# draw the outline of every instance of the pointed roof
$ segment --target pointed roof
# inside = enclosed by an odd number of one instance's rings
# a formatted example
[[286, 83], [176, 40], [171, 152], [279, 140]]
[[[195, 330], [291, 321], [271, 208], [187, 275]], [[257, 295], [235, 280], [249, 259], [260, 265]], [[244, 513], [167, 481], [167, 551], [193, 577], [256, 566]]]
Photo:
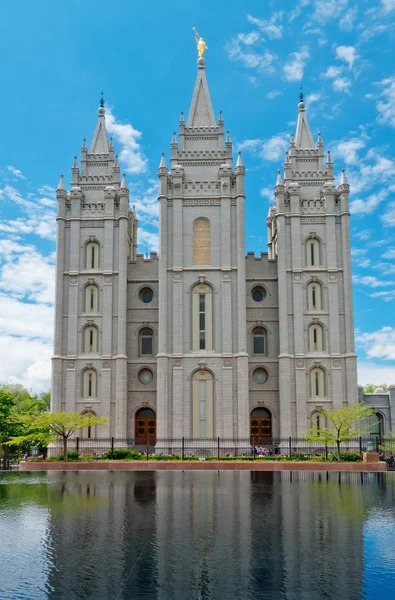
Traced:
[[282, 183], [284, 183], [282, 178], [280, 169], [278, 169], [277, 173], [277, 177], [275, 186], [279, 186], [284, 184]]
[[216, 126], [215, 119], [210, 97], [206, 76], [205, 67], [205, 61], [203, 58], [199, 58], [198, 63], [198, 71], [194, 90], [190, 109], [188, 118], [187, 127], [212, 126]]
[[122, 178], [120, 188], [123, 189], [127, 189], [127, 186], [125, 173], [124, 173]]
[[237, 160], [236, 169], [237, 167], [241, 167], [245, 166], [243, 164], [241, 152], [240, 150], [238, 153], [238, 156]]
[[305, 109], [305, 104], [302, 99], [298, 105], [298, 116], [296, 132], [295, 143], [296, 148], [299, 149], [313, 148], [315, 147], [312, 135], [308, 121], [307, 116]]
[[57, 190], [65, 190], [64, 178], [63, 174], [61, 174], [60, 179]]
[[162, 152], [159, 168], [166, 168], [166, 165], [165, 156], [164, 152]]
[[108, 137], [107, 135], [105, 119], [105, 111], [103, 98], [102, 97], [100, 104], [98, 112], [98, 119], [95, 131], [90, 149], [90, 154], [107, 154], [109, 151]]
[[348, 182], [345, 173], [345, 169], [343, 168], [341, 173], [340, 180], [340, 186], [343, 185], [348, 185]]

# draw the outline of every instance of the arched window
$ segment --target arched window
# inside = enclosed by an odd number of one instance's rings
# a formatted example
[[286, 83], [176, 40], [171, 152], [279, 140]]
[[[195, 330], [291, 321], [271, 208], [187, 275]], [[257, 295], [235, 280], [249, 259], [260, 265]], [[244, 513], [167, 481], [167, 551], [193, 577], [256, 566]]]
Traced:
[[[95, 439], [96, 437], [96, 426], [94, 425], [90, 425], [84, 427], [80, 429], [80, 437], [84, 439]], [[93, 416], [91, 417], [97, 416], [92, 410], [86, 410], [81, 413], [82, 416]]]
[[198, 265], [210, 265], [210, 221], [204, 217], [196, 218], [193, 224], [193, 264]]
[[84, 308], [85, 312], [98, 312], [99, 305], [98, 300], [98, 287], [94, 284], [90, 284], [85, 287]]
[[198, 284], [194, 286], [192, 293], [192, 349], [196, 351], [212, 351], [213, 347], [212, 305], [212, 290], [210, 286], [206, 284]]
[[311, 396], [314, 398], [321, 398], [325, 397], [325, 373], [323, 369], [319, 367], [311, 369]]
[[319, 436], [320, 434], [320, 430], [321, 430], [326, 427], [326, 418], [321, 412], [317, 411], [312, 414], [311, 419], [311, 424], [312, 428], [316, 429], [318, 434]]
[[95, 370], [91, 368], [83, 370], [82, 385], [82, 397], [85, 399], [91, 399], [97, 397], [97, 374]]
[[203, 369], [198, 371], [193, 375], [192, 384], [193, 412], [193, 438], [212, 438], [214, 434], [213, 403], [213, 379], [212, 374], [208, 371]]
[[368, 426], [369, 434], [371, 435], [375, 435], [379, 437], [383, 437], [383, 417], [379, 412], [368, 418]]
[[156, 416], [155, 411], [148, 407], [144, 407], [137, 411], [135, 418], [135, 443], [138, 444], [156, 444]]
[[90, 326], [85, 327], [84, 331], [83, 342], [83, 349], [84, 353], [89, 354], [94, 354], [98, 353], [98, 332], [97, 327], [93, 325], [88, 325]]
[[85, 268], [89, 270], [95, 269], [99, 269], [99, 243], [95, 241], [91, 241], [86, 244], [85, 264]]
[[254, 329], [252, 333], [253, 343], [253, 354], [263, 354], [263, 355], [267, 354], [267, 338], [266, 329], [258, 327]]
[[310, 237], [306, 242], [306, 262], [307, 266], [315, 267], [321, 265], [320, 248], [320, 243], [318, 239], [314, 237]]
[[253, 410], [250, 415], [250, 435], [251, 439], [255, 441], [255, 443], [271, 443], [272, 431], [272, 417], [270, 412], [267, 408], [260, 407]]
[[320, 282], [313, 281], [308, 284], [307, 292], [308, 294], [308, 310], [313, 311], [318, 311], [322, 310], [322, 287]]
[[139, 336], [139, 356], [153, 356], [153, 331], [149, 328], [145, 328], [140, 331]]
[[324, 350], [324, 334], [322, 324], [315, 323], [310, 325], [309, 330], [309, 352], [320, 352]]

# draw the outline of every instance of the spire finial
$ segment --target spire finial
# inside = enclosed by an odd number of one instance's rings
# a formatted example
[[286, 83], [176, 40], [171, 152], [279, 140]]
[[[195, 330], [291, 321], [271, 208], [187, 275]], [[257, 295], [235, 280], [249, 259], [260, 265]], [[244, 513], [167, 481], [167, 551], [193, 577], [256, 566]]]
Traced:
[[300, 95], [299, 93], [300, 102], [303, 102], [304, 100], [303, 90], [303, 86], [301, 84], [300, 87]]
[[102, 89], [101, 93], [100, 106], [101, 107], [103, 108], [104, 106], [104, 93]]

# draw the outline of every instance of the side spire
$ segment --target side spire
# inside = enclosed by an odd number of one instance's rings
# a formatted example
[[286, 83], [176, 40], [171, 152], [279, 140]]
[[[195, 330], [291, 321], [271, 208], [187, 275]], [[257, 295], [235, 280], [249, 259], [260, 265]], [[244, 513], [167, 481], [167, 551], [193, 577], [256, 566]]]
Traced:
[[216, 123], [210, 97], [206, 76], [205, 68], [206, 62], [204, 58], [198, 58], [198, 71], [190, 109], [187, 123], [187, 127], [211, 126], [215, 127]]
[[100, 102], [100, 106], [98, 112], [98, 119], [95, 131], [90, 149], [90, 154], [107, 154], [109, 150], [108, 138], [106, 129], [105, 116], [104, 100], [102, 91]]
[[315, 147], [310, 127], [308, 122], [307, 115], [305, 109], [305, 104], [303, 98], [303, 93], [301, 90], [300, 95], [300, 101], [298, 105], [298, 116], [296, 132], [295, 141], [295, 147], [298, 149], [302, 149], [313, 148]]
[[57, 190], [66, 190], [64, 182], [64, 176], [65, 175], [61, 174]]

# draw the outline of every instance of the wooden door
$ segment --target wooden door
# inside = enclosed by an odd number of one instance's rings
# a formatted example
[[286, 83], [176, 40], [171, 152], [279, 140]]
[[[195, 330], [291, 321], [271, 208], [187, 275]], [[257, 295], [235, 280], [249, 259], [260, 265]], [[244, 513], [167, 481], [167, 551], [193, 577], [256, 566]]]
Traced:
[[135, 419], [135, 440], [136, 444], [147, 444], [147, 440], [153, 446], [156, 442], [156, 414], [152, 409], [148, 408], [141, 408], [137, 413]]

